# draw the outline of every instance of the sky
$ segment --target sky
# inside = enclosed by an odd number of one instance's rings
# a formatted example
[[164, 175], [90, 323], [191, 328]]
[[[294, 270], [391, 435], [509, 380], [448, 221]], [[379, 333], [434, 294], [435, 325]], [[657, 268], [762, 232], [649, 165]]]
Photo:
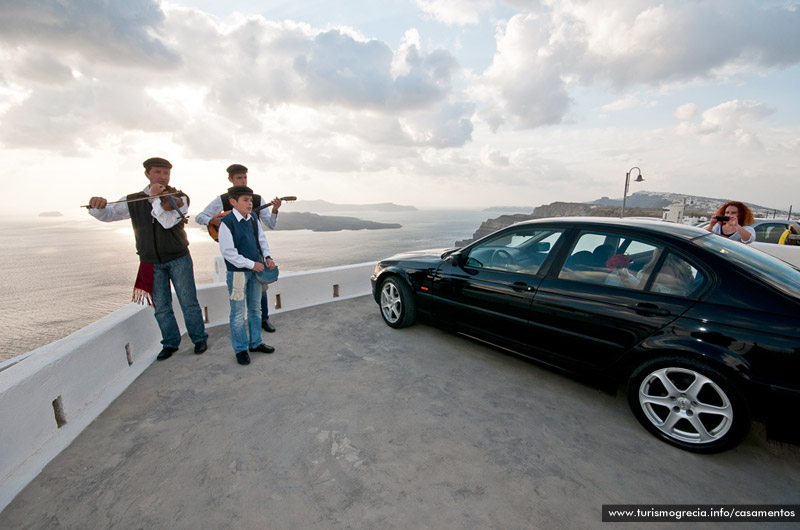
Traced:
[[115, 199], [147, 185], [141, 161], [155, 155], [173, 162], [172, 183], [192, 196], [192, 210], [198, 211], [228, 186], [226, 167], [233, 162], [248, 166], [250, 185], [259, 193], [345, 203], [393, 202], [428, 209], [524, 206], [622, 197], [626, 173], [638, 167], [646, 181], [631, 184], [630, 191], [658, 191], [734, 199], [779, 209], [800, 208], [800, 0], [563, 0], [307, 0], [281, 1], [229, 0], [0, 0], [0, 140], [5, 196], [25, 199], [6, 201], [8, 214], [54, 211], [76, 215], [92, 195]]

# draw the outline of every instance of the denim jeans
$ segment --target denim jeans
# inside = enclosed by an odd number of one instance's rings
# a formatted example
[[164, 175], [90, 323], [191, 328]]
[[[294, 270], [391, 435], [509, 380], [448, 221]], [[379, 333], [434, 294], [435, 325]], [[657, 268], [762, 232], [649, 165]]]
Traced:
[[[246, 284], [244, 290], [244, 300], [230, 300], [230, 329], [232, 345], [235, 352], [245, 351], [249, 348], [255, 348], [261, 344], [261, 310], [262, 286], [252, 271], [245, 271]], [[228, 270], [227, 277], [228, 294], [232, 293], [233, 278], [234, 272]], [[247, 317], [247, 321], [245, 324], [245, 312]]]
[[191, 255], [187, 255], [162, 264], [154, 264], [153, 293], [153, 299], [155, 306], [155, 317], [161, 330], [163, 347], [178, 348], [181, 341], [181, 336], [173, 309], [170, 281], [174, 288], [181, 308], [188, 333], [194, 344], [208, 340], [208, 336], [205, 330], [203, 316], [197, 299]]

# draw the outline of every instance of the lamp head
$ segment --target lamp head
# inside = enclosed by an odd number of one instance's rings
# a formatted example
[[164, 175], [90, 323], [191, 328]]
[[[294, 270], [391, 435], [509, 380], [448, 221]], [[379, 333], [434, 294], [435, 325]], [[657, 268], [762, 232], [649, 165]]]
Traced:
[[641, 172], [637, 177], [634, 182], [643, 182], [644, 180], [641, 174]]

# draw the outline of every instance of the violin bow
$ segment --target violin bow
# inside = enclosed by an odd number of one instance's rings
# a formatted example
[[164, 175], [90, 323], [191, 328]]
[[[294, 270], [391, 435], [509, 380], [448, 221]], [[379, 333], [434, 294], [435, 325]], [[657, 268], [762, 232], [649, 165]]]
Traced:
[[[186, 195], [181, 191], [179, 190], [175, 192], [166, 193], [155, 196], [151, 196], [143, 197], [127, 200], [123, 200], [107, 202], [107, 204], [116, 204], [129, 203], [144, 200], [154, 199], [161, 198], [165, 198], [169, 196], [178, 195]], [[81, 205], [80, 207], [89, 209], [92, 208], [90, 205]]]

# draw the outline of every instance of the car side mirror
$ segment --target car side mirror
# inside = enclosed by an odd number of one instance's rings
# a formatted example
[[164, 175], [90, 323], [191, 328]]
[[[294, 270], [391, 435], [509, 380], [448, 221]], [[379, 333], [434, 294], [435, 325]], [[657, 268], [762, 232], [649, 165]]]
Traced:
[[452, 266], [459, 267], [463, 261], [463, 257], [461, 253], [459, 252], [455, 252], [451, 254], [446, 258], [451, 262]]
[[538, 252], [548, 252], [550, 249], [550, 243], [548, 242], [540, 242], [536, 244], [535, 251]]

